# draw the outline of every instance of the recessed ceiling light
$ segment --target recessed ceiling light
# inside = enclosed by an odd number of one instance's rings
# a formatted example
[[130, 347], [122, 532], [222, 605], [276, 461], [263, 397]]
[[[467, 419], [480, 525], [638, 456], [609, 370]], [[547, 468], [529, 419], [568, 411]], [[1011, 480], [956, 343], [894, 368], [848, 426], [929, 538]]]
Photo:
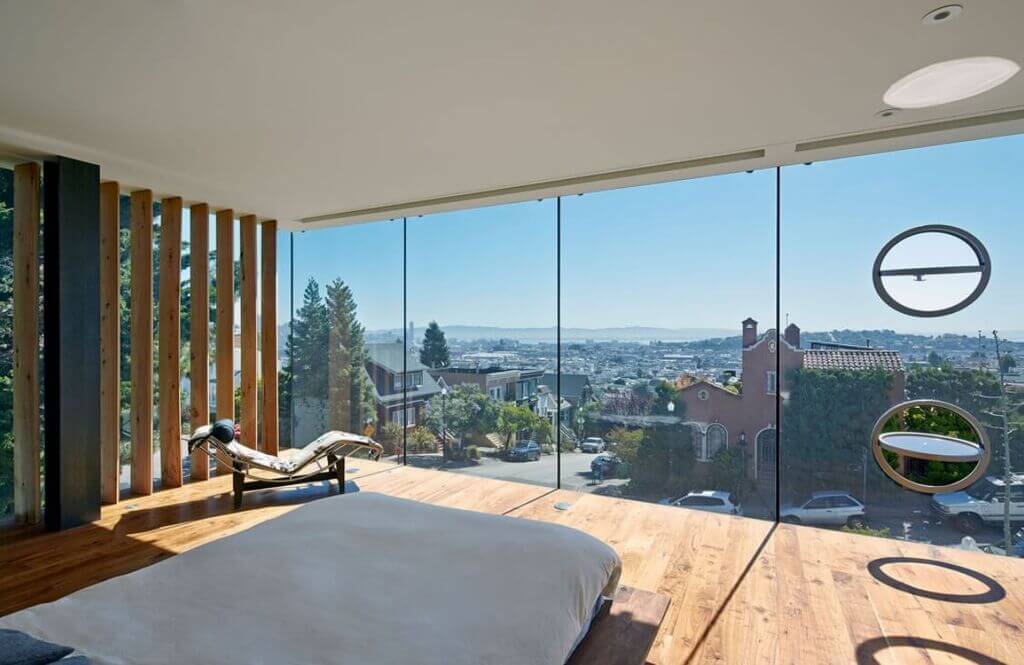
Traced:
[[929, 12], [922, 18], [922, 22], [926, 25], [934, 25], [944, 23], [951, 21], [957, 17], [962, 13], [963, 9], [962, 5], [956, 4], [951, 4], [934, 9]]
[[887, 106], [898, 108], [924, 108], [953, 102], [979, 95], [1004, 83], [1015, 75], [1021, 68], [1017, 63], [1005, 58], [990, 56], [981, 56], [957, 59], [932, 64], [909, 74], [891, 85], [884, 95], [883, 100]]
[[893, 116], [897, 114], [900, 110], [893, 108], [886, 108], [877, 112], [875, 115], [880, 118], [888, 118]]

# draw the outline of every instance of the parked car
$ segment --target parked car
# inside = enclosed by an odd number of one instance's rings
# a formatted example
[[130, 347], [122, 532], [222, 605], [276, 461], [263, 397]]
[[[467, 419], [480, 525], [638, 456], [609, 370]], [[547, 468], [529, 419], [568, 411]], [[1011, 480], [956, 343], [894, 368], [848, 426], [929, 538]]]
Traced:
[[591, 462], [591, 470], [594, 477], [601, 479], [612, 477], [616, 474], [620, 465], [620, 460], [615, 454], [604, 452], [597, 455]]
[[844, 525], [852, 527], [863, 527], [866, 522], [866, 508], [862, 503], [846, 492], [838, 491], [819, 491], [811, 494], [811, 496], [796, 503], [783, 506], [780, 512], [780, 517], [783, 522], [795, 524], [822, 525]]
[[586, 437], [580, 445], [581, 451], [585, 453], [601, 453], [605, 451], [607, 446], [604, 440], [599, 437]]
[[691, 492], [684, 496], [673, 500], [666, 500], [662, 502], [668, 505], [725, 514], [742, 515], [742, 510], [734, 496], [728, 492], [715, 490], [705, 490], [697, 492]]
[[[963, 491], [933, 495], [931, 505], [932, 512], [944, 520], [950, 520], [962, 531], [969, 534], [977, 533], [984, 524], [997, 525], [1003, 523], [1004, 513], [1005, 481], [995, 476], [989, 476]], [[1010, 517], [1012, 522], [1024, 522], [1024, 474], [1015, 474], [1012, 479], [1010, 487]]]
[[541, 453], [541, 447], [536, 441], [530, 440], [518, 442], [506, 452], [506, 458], [510, 461], [536, 461], [540, 459]]

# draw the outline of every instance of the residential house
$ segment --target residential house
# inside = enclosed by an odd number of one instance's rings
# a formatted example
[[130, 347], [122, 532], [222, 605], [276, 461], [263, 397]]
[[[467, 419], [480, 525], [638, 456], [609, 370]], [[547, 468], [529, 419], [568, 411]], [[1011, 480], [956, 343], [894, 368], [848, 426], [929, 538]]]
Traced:
[[[425, 417], [425, 407], [430, 398], [441, 393], [441, 386], [415, 354], [408, 351], [402, 342], [366, 344], [368, 359], [365, 368], [373, 385], [378, 423], [392, 422], [410, 427], [422, 424]], [[405, 406], [403, 419], [403, 402]]]

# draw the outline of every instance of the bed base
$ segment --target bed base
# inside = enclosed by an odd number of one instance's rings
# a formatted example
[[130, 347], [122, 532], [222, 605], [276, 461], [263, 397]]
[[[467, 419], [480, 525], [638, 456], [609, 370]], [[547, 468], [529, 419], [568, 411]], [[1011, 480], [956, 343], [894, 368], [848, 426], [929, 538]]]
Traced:
[[328, 454], [326, 458], [327, 466], [325, 470], [317, 474], [301, 476], [293, 479], [271, 480], [248, 480], [243, 466], [239, 461], [232, 462], [233, 474], [233, 505], [235, 511], [242, 508], [244, 492], [250, 491], [279, 488], [280, 487], [313, 482], [338, 480], [339, 493], [345, 494], [345, 457]]
[[671, 599], [667, 596], [620, 585], [612, 602], [604, 604], [593, 621], [587, 634], [568, 660], [567, 665], [644, 665], [669, 607]]

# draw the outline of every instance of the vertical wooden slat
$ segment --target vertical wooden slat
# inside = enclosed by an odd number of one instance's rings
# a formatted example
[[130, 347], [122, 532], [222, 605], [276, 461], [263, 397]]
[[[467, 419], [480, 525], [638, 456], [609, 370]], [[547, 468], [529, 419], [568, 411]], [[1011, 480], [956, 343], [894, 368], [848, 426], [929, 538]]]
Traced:
[[[233, 365], [234, 321], [234, 262], [233, 258], [234, 232], [233, 210], [218, 210], [216, 217], [217, 230], [216, 243], [216, 338], [215, 362], [216, 378], [216, 419], [234, 419], [234, 369]], [[230, 468], [218, 460], [217, 473], [231, 472]]]
[[16, 166], [14, 172], [14, 208], [13, 367], [14, 502], [16, 521], [33, 524], [41, 520], [40, 436], [39, 380], [38, 367], [39, 343], [38, 298], [39, 292], [40, 169], [36, 162]]
[[105, 182], [100, 185], [100, 402], [101, 500], [105, 503], [117, 503], [119, 499], [120, 469], [120, 346], [119, 255], [119, 185], [115, 182]]
[[[190, 347], [191, 388], [190, 405], [190, 423], [193, 433], [197, 428], [209, 423], [209, 230], [209, 206], [201, 202], [190, 207], [190, 256], [191, 312]], [[209, 478], [209, 461], [206, 452], [198, 450], [191, 455], [191, 480], [203, 480]]]
[[276, 455], [278, 451], [278, 379], [277, 356], [277, 256], [276, 248], [277, 230], [277, 221], [266, 221], [261, 226], [261, 349], [260, 353], [263, 388], [260, 409], [262, 416], [263, 449], [270, 454]]
[[131, 330], [130, 336], [131, 386], [131, 441], [132, 449], [131, 488], [134, 495], [151, 494], [153, 489], [152, 455], [153, 435], [153, 257], [152, 191], [140, 190], [131, 193], [131, 299], [130, 308]]
[[256, 269], [256, 218], [253, 214], [240, 217], [240, 263], [241, 319], [240, 323], [241, 341], [241, 383], [240, 420], [241, 442], [252, 447], [257, 447], [257, 338]]
[[180, 379], [180, 298], [182, 215], [182, 200], [178, 197], [162, 199], [162, 215], [160, 241], [159, 347], [159, 407], [161, 482], [163, 488], [182, 486]]

